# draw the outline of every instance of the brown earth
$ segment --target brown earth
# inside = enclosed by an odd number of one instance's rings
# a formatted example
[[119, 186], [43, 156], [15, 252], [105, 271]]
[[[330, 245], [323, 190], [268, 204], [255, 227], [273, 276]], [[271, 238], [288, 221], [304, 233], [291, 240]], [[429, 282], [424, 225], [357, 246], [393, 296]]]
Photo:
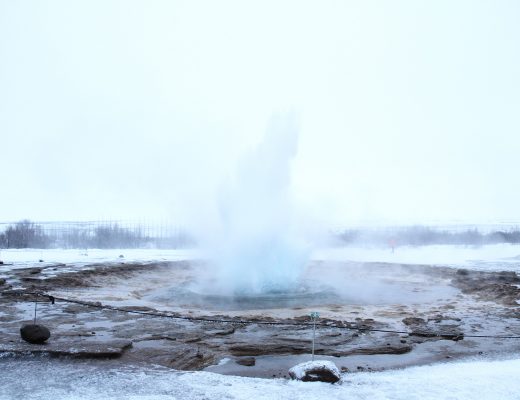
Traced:
[[[274, 315], [267, 311], [204, 313], [204, 310], [179, 312], [164, 312], [148, 305], [105, 307], [103, 302], [84, 301], [70, 303], [61, 299], [74, 298], [74, 290], [103, 287], [151, 272], [158, 273], [192, 268], [188, 262], [169, 263], [95, 264], [77, 271], [59, 272], [63, 265], [19, 269], [7, 272], [0, 279], [0, 353], [16, 355], [43, 354], [50, 356], [85, 358], [118, 358], [130, 363], [148, 362], [183, 370], [197, 370], [212, 366], [225, 357], [237, 360], [226, 366], [209, 368], [218, 372], [260, 376], [282, 375], [284, 368], [283, 358], [308, 355], [311, 347], [312, 329], [306, 308], [297, 308]], [[456, 298], [441, 300], [435, 304], [350, 305], [334, 304], [324, 308], [324, 317], [320, 319], [317, 330], [316, 355], [332, 358], [345, 369], [356, 370], [390, 368], [435, 361], [454, 357], [520, 350], [520, 340], [483, 339], [470, 337], [483, 332], [494, 335], [520, 335], [518, 302], [520, 278], [513, 272], [493, 273], [413, 265], [413, 270], [443, 278], [460, 291]], [[22, 341], [19, 332], [21, 325], [32, 321], [35, 299], [38, 307], [37, 321], [50, 329], [52, 336], [45, 345], [31, 345]], [[48, 297], [36, 297], [34, 293], [53, 294], [58, 299], [52, 305]], [[191, 316], [213, 320], [208, 322], [174, 318]], [[268, 361], [281, 359], [279, 371]], [[258, 323], [241, 323], [245, 319]], [[215, 322], [219, 318], [230, 322]]]

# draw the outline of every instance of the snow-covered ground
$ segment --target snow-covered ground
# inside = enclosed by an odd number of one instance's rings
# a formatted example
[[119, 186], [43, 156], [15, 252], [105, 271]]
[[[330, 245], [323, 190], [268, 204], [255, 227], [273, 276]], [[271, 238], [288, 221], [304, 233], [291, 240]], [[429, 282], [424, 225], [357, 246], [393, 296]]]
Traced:
[[518, 375], [520, 360], [479, 360], [431, 365], [383, 372], [365, 372], [343, 375], [343, 384], [308, 383], [279, 379], [271, 380], [220, 375], [207, 372], [176, 372], [166, 368], [125, 366], [108, 367], [102, 362], [76, 362], [35, 358], [27, 360], [0, 359], [0, 400], [25, 399], [140, 399], [144, 400], [247, 399], [344, 399], [348, 400], [417, 399], [425, 400], [454, 399], [520, 399], [520, 382]]
[[[313, 252], [312, 258], [316, 260], [333, 261], [384, 262], [392, 263], [434, 265], [489, 270], [511, 270], [520, 271], [520, 245], [506, 244], [498, 244], [477, 247], [473, 246], [438, 245], [413, 247], [409, 246], [397, 247], [393, 253], [390, 248], [372, 247], [353, 247], [349, 246], [319, 249]], [[56, 249], [5, 249], [0, 251], [0, 260], [9, 265], [0, 268], [19, 268], [33, 265], [41, 260], [46, 264], [55, 263], [61, 263], [83, 265], [102, 262], [119, 262], [172, 261], [197, 259], [202, 257], [202, 253], [195, 249]]]
[[[478, 359], [379, 372], [362, 372], [343, 375], [343, 384], [306, 383], [277, 379], [269, 380], [220, 375], [207, 372], [176, 372], [166, 368], [145, 366], [139, 367], [105, 363], [101, 361], [77, 362], [43, 358], [0, 358], [0, 399], [148, 399], [310, 399], [520, 399], [520, 381], [517, 376], [520, 369], [520, 355], [511, 355], [514, 359], [489, 360]], [[337, 261], [384, 262], [437, 265], [489, 270], [508, 270], [520, 271], [520, 245], [492, 245], [483, 247], [447, 246], [398, 247], [393, 254], [390, 249], [343, 247], [316, 251], [312, 257], [317, 260]], [[120, 255], [124, 255], [124, 261], [170, 261], [200, 258], [200, 253], [193, 250], [126, 249], [122, 250], [30, 250], [1, 250], [0, 259], [13, 265], [0, 266], [0, 270], [30, 266], [42, 259], [45, 263], [61, 263], [78, 266], [101, 262], [121, 262]]]
[[10, 269], [31, 266], [43, 259], [42, 265], [61, 263], [66, 264], [84, 265], [103, 262], [122, 262], [172, 261], [187, 260], [198, 258], [199, 254], [196, 250], [188, 249], [4, 249], [0, 251], [0, 260], [9, 265], [0, 266], [0, 268]]
[[313, 255], [314, 259], [329, 261], [338, 261], [379, 262], [411, 264], [434, 265], [485, 270], [509, 270], [520, 271], [520, 245], [508, 244], [495, 244], [497, 245], [475, 246], [439, 245], [423, 246], [408, 246], [398, 247], [393, 251], [387, 247], [340, 247], [316, 250]]

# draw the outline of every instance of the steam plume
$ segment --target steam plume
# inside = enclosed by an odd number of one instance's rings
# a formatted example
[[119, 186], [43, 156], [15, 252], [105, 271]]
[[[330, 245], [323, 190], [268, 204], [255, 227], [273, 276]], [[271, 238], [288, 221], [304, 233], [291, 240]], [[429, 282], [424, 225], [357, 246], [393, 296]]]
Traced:
[[219, 225], [216, 237], [212, 246], [212, 257], [218, 272], [217, 282], [219, 287], [227, 292], [238, 293], [257, 293], [289, 290], [297, 285], [300, 274], [306, 263], [305, 251], [294, 235], [288, 190], [290, 183], [290, 162], [297, 152], [298, 128], [296, 116], [291, 113], [274, 115], [271, 119], [262, 142], [239, 162], [236, 173], [221, 188], [219, 195]]

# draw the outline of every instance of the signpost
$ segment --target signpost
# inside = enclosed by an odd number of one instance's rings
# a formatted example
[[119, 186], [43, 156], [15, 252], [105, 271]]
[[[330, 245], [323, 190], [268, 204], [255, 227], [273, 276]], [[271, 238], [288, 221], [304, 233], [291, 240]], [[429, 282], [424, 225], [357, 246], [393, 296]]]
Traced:
[[313, 330], [312, 349], [312, 361], [314, 361], [315, 342], [315, 335], [316, 325], [316, 321], [319, 317], [319, 312], [315, 312], [315, 311], [310, 313], [310, 316], [313, 322]]
[[38, 300], [39, 299], [35, 298], [34, 316], [34, 319], [33, 324], [36, 325], [37, 309], [37, 304]]

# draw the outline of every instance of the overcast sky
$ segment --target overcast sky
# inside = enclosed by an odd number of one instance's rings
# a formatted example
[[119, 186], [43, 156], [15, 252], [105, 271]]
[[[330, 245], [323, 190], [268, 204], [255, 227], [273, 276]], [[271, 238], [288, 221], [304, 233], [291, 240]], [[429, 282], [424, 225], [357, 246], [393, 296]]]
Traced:
[[300, 116], [298, 151], [292, 163], [291, 188], [294, 206], [313, 220], [336, 224], [364, 221], [400, 222], [520, 220], [520, 3], [516, 1], [161, 1], [89, 1], [0, 0], [0, 221], [22, 219], [173, 218], [184, 224], [216, 198], [214, 192], [239, 159], [261, 141], [271, 113], [290, 109]]

